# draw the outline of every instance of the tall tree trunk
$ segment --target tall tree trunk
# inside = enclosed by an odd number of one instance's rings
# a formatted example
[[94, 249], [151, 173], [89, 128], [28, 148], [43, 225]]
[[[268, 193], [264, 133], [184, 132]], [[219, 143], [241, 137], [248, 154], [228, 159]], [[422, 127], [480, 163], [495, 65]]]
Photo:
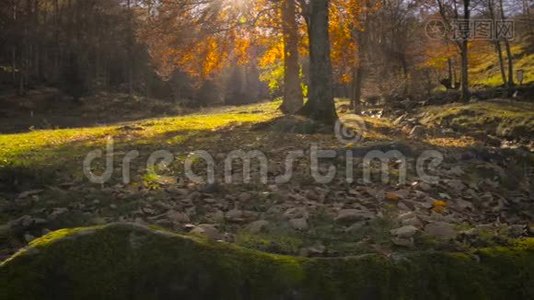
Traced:
[[[504, 66], [504, 62], [502, 53], [502, 49], [501, 44], [499, 39], [495, 39], [495, 49], [497, 53], [501, 75], [503, 81], [503, 85], [507, 85], [506, 71]], [[496, 17], [494, 0], [488, 0], [487, 4], [490, 16], [492, 21], [496, 23]]]
[[361, 114], [361, 99], [363, 79], [364, 73], [364, 68], [363, 63], [364, 62], [360, 61], [358, 66], [356, 66], [354, 72], [353, 71], [352, 85], [351, 102], [354, 114]]
[[510, 87], [510, 88], [514, 86], [514, 76], [513, 57], [511, 51], [510, 44], [508, 40], [506, 38], [504, 41], [507, 58], [508, 66], [508, 87]]
[[496, 40], [495, 42], [495, 46], [498, 57], [500, 70], [502, 79], [503, 80], [503, 84], [506, 85], [507, 83], [506, 71], [505, 70], [503, 57], [502, 52], [502, 48], [499, 40]]
[[470, 96], [469, 88], [468, 69], [468, 44], [467, 40], [463, 40], [465, 41], [462, 41], [461, 50], [461, 60], [462, 64], [461, 69], [461, 97], [462, 101], [468, 101]]
[[[513, 59], [511, 51], [510, 44], [507, 38], [505, 36], [503, 39], [504, 41], [507, 58], [508, 66], [508, 87], [510, 88], [514, 86], [514, 76], [513, 71], [514, 73], [513, 63]], [[503, 2], [502, 0], [499, 0], [499, 6], [502, 20], [505, 20], [506, 18], [504, 11]]]
[[[468, 101], [470, 97], [468, 71], [468, 47], [470, 35], [469, 34], [470, 29], [468, 24], [464, 30], [466, 31], [462, 33], [461, 50], [462, 69], [461, 96], [462, 101]], [[464, 20], [468, 22], [470, 19], [470, 0], [463, 0], [463, 16]]]
[[454, 85], [453, 70], [452, 61], [450, 57], [448, 59], [447, 57], [448, 74], [448, 80], [449, 80], [451, 84], [449, 85], [452, 87], [454, 87]]
[[337, 119], [337, 115], [334, 102], [333, 92], [332, 66], [330, 57], [329, 22], [329, 0], [311, 0], [309, 4], [308, 28], [310, 53], [310, 76], [309, 99], [305, 105], [300, 111], [300, 113], [313, 119], [328, 124], [334, 124]]
[[[127, 53], [128, 59], [126, 63], [127, 76], [128, 86], [128, 95], [131, 96], [133, 95], [133, 41], [133, 32], [128, 32], [127, 43]], [[132, 18], [131, 1], [133, 0], [127, 0], [128, 18], [128, 28], [133, 31], [132, 26], [133, 26], [132, 22]]]
[[280, 108], [282, 112], [290, 114], [297, 112], [303, 106], [303, 95], [301, 86], [298, 45], [298, 26], [296, 18], [296, 5], [295, 0], [284, 0], [282, 4], [282, 22], [284, 46], [284, 87], [283, 102]]

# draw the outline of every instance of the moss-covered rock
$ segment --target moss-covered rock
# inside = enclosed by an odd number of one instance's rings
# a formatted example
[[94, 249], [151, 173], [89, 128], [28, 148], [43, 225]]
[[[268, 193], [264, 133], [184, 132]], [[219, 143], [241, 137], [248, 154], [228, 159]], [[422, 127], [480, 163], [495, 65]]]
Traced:
[[0, 268], [0, 294], [3, 299], [264, 299], [504, 299], [534, 299], [534, 243], [533, 239], [520, 241], [514, 247], [483, 249], [471, 254], [437, 253], [414, 253], [390, 258], [376, 254], [346, 258], [301, 258], [268, 254], [244, 249], [224, 243], [211, 242], [128, 224], [115, 224], [99, 227], [60, 230], [34, 241], [31, 245], [3, 263]]

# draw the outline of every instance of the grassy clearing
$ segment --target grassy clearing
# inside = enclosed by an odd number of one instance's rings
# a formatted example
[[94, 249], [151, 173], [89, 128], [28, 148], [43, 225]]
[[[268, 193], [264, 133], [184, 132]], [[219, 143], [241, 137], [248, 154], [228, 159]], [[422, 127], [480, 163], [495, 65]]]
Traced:
[[32, 131], [27, 133], [0, 135], [0, 163], [13, 165], [22, 164], [27, 165], [41, 163], [48, 159], [58, 159], [74, 157], [87, 148], [105, 145], [108, 137], [112, 137], [117, 144], [175, 144], [181, 142], [184, 137], [193, 132], [212, 131], [234, 124], [252, 123], [265, 121], [277, 115], [276, 110], [278, 103], [272, 102], [263, 104], [247, 106], [236, 108], [227, 108], [207, 111], [185, 116], [159, 118], [99, 127]]

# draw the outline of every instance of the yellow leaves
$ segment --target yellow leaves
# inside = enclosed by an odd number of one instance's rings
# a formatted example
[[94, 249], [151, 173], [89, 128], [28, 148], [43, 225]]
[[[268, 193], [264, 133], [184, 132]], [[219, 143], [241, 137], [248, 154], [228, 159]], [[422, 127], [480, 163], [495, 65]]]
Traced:
[[434, 200], [432, 204], [432, 210], [435, 212], [439, 213], [443, 213], [445, 210], [447, 206], [447, 202], [442, 200]]
[[385, 195], [385, 199], [388, 201], [393, 202], [397, 202], [401, 200], [401, 196], [394, 192], [387, 192]]
[[349, 83], [352, 79], [353, 68], [357, 63], [357, 52], [358, 48], [355, 36], [356, 31], [361, 30], [360, 17], [363, 10], [360, 1], [352, 0], [334, 0], [330, 10], [330, 26], [329, 30], [332, 43], [331, 56], [335, 78], [338, 82], [345, 83]]
[[259, 63], [260, 67], [265, 68], [274, 64], [284, 59], [284, 47], [283, 43], [280, 39], [277, 43], [275, 43], [269, 48], [264, 53], [259, 60]]
[[250, 39], [242, 38], [240, 39], [236, 39], [234, 42], [234, 56], [235, 54], [237, 61], [238, 59], [238, 63], [243, 64], [247, 63], [249, 60], [249, 54], [248, 52], [251, 46], [251, 42]]

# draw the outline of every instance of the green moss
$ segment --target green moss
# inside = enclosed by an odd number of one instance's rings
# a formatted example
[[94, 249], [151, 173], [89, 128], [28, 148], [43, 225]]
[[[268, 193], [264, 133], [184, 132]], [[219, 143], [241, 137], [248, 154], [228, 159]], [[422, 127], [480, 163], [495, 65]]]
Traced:
[[29, 247], [3, 263], [0, 268], [0, 295], [6, 295], [5, 299], [197, 299], [284, 299], [500, 299], [508, 295], [510, 299], [525, 299], [534, 297], [532, 269], [534, 270], [534, 243], [532, 239], [517, 243], [514, 247], [480, 249], [475, 255], [447, 253], [417, 253], [388, 257], [372, 254], [357, 257], [314, 259], [268, 254], [221, 243], [211, 242], [150, 229], [134, 225], [114, 224], [101, 227], [63, 230], [52, 233], [32, 243]]
[[534, 104], [526, 102], [519, 102], [497, 101], [496, 100], [465, 104], [451, 104], [443, 106], [432, 106], [424, 108], [421, 112], [424, 116], [421, 120], [422, 124], [431, 127], [443, 126], [470, 133], [477, 131], [486, 132], [496, 136], [519, 137], [524, 138], [534, 135]]

